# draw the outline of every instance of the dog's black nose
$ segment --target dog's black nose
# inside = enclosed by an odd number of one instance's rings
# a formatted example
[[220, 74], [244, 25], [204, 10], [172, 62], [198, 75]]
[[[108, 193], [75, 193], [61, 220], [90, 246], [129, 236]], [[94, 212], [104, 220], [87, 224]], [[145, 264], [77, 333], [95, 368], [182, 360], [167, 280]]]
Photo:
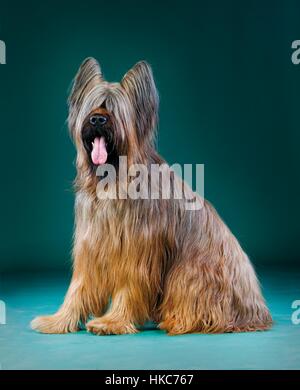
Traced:
[[92, 115], [89, 120], [90, 124], [94, 126], [100, 125], [100, 126], [104, 125], [107, 121], [108, 120], [106, 116], [99, 114], [94, 114], [96, 115]]

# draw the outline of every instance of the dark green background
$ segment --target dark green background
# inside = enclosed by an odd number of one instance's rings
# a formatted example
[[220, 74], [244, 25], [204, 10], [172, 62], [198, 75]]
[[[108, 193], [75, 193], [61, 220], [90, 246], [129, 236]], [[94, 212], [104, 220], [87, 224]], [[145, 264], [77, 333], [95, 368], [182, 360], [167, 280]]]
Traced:
[[118, 80], [138, 60], [145, 59], [152, 64], [161, 98], [160, 114], [159, 151], [171, 163], [205, 163], [205, 193], [240, 240], [255, 264], [285, 264], [298, 262], [299, 230], [299, 140], [299, 103], [300, 67], [291, 63], [291, 42], [300, 38], [300, 3], [296, 1], [249, 1], [245, 2], [219, 1], [90, 1], [66, 2], [0, 2], [0, 39], [5, 41], [7, 46], [7, 65], [0, 65], [1, 195], [0, 270], [49, 269], [69, 267], [73, 219], [73, 198], [71, 183], [75, 175], [74, 160], [75, 152], [65, 126], [67, 90], [81, 61], [87, 56], [95, 56], [101, 63], [106, 77], [112, 81]]

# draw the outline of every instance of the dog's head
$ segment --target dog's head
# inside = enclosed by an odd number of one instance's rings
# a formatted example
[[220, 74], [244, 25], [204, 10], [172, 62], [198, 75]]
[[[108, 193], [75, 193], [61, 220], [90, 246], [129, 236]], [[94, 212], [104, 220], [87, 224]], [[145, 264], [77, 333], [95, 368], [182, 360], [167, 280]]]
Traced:
[[145, 62], [140, 62], [127, 72], [120, 83], [110, 83], [105, 81], [98, 62], [92, 58], [88, 58], [82, 64], [75, 78], [69, 100], [69, 129], [78, 151], [77, 158], [77, 167], [94, 173], [94, 168], [105, 163], [117, 165], [119, 156], [127, 156], [129, 162], [143, 161], [143, 154], [152, 146], [158, 115], [158, 96], [150, 66]]

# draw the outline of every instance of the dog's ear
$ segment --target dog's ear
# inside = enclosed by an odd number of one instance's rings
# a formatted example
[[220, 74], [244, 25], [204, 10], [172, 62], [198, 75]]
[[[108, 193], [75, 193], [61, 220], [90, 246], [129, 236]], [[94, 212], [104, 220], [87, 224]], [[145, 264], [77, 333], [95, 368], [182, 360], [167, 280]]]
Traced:
[[88, 58], [83, 61], [75, 77], [70, 95], [68, 101], [70, 110], [74, 109], [79, 109], [83, 99], [86, 94], [95, 86], [103, 81], [103, 77], [100, 66], [97, 61], [93, 58]]
[[133, 68], [126, 73], [121, 82], [122, 87], [125, 89], [134, 108], [136, 117], [136, 127], [139, 139], [143, 140], [151, 138], [154, 130], [157, 124], [159, 99], [153, 76], [152, 70], [149, 64], [144, 61], [140, 61]]

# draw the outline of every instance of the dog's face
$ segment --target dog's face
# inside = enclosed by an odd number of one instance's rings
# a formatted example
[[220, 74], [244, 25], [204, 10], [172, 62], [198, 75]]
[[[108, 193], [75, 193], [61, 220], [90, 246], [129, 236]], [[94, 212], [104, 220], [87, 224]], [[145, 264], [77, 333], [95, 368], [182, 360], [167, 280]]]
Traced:
[[94, 172], [97, 166], [107, 163], [117, 165], [119, 156], [127, 156], [129, 162], [139, 161], [152, 143], [158, 115], [158, 96], [150, 66], [144, 62], [140, 62], [127, 72], [120, 83], [109, 83], [104, 80], [100, 67], [96, 60], [89, 58], [83, 62], [75, 78], [69, 101], [69, 126], [71, 134], [77, 148], [77, 168]]

